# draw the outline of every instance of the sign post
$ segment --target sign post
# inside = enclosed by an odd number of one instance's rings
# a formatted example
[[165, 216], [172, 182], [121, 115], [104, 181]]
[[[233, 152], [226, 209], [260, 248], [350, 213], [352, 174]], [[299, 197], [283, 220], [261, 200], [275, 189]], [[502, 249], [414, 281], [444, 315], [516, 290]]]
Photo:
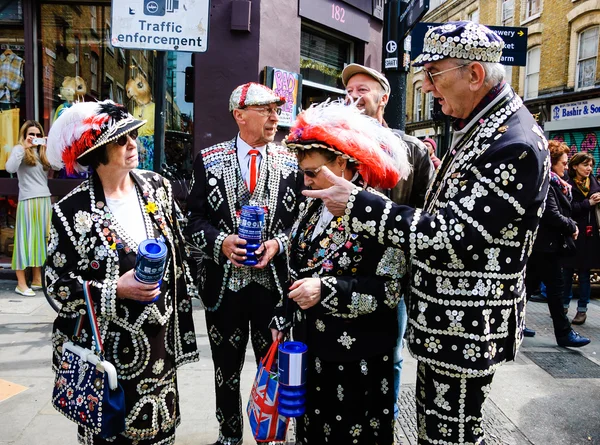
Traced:
[[[528, 28], [524, 27], [515, 27], [491, 26], [485, 25], [491, 30], [495, 32], [502, 38], [505, 43], [505, 47], [502, 52], [500, 63], [504, 65], [513, 66], [525, 66], [527, 54], [527, 36]], [[413, 45], [413, 50], [417, 53], [421, 53], [423, 46], [425, 33], [431, 28], [441, 25], [443, 23], [418, 23], [414, 28], [411, 34]]]
[[167, 64], [167, 51], [205, 52], [208, 47], [208, 36], [210, 0], [197, 0], [193, 3], [177, 0], [112, 0], [111, 5], [112, 17], [111, 24], [111, 42], [114, 47], [143, 50], [157, 50], [155, 65], [156, 73], [153, 94], [155, 101], [155, 127], [153, 171], [161, 172], [165, 157], [164, 153], [165, 139]]
[[119, 1], [113, 0], [111, 8], [112, 13], [111, 42], [113, 46], [123, 48], [147, 50], [172, 51], [206, 52], [208, 45], [209, 15], [210, 0], [197, 0], [192, 4], [178, 0], [141, 0]]
[[410, 68], [411, 37], [405, 38], [417, 22], [425, 15], [429, 8], [429, 0], [387, 0], [384, 18], [384, 34], [385, 38], [383, 52], [384, 65], [383, 69], [391, 87], [391, 93], [385, 111], [385, 119], [389, 127], [404, 131], [405, 127], [406, 107], [406, 93], [407, 73]]

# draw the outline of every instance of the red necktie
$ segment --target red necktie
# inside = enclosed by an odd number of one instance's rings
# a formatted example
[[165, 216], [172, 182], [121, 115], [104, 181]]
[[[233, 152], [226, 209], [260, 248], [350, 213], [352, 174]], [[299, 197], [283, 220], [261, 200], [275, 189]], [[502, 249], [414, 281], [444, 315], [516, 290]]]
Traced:
[[251, 156], [249, 169], [250, 173], [249, 184], [249, 188], [250, 194], [253, 194], [256, 184], [258, 178], [257, 159], [257, 155], [260, 153], [259, 150], [253, 149], [249, 151], [249, 155]]

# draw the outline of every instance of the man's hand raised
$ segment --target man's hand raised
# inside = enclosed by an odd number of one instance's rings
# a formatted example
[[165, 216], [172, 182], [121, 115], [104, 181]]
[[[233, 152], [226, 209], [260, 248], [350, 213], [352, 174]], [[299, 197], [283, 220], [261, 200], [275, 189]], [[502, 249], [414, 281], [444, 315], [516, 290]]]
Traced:
[[318, 199], [322, 199], [328, 210], [335, 216], [343, 216], [349, 197], [352, 191], [355, 187], [352, 183], [341, 177], [339, 177], [334, 174], [324, 165], [319, 173], [332, 185], [328, 188], [320, 190], [307, 190], [301, 191], [305, 196]]

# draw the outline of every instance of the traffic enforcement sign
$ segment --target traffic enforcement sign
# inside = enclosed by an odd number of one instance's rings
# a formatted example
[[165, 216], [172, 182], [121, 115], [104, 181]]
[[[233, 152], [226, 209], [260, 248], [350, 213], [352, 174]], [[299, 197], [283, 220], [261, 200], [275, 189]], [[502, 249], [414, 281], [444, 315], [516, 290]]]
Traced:
[[[492, 26], [485, 25], [491, 30], [495, 32], [502, 38], [505, 43], [500, 63], [509, 66], [525, 66], [527, 54], [527, 33], [528, 29], [525, 27], [514, 27]], [[428, 29], [444, 24], [442, 23], [426, 23], [422, 22], [417, 24], [411, 33], [412, 41], [412, 57], [420, 55], [423, 49], [424, 37]]]
[[210, 0], [196, 0], [192, 2], [177, 0], [112, 0], [112, 13], [111, 42], [114, 47], [133, 49], [171, 51], [205, 52], [207, 50], [208, 38]]

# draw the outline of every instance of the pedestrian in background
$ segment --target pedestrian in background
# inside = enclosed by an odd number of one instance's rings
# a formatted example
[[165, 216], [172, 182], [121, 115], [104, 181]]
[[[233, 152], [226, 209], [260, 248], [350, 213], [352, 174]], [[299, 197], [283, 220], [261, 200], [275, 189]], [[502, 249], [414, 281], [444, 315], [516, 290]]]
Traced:
[[[187, 203], [189, 224], [187, 230], [188, 237], [201, 256], [199, 279], [200, 294], [205, 307], [205, 313], [215, 373], [216, 415], [219, 425], [219, 435], [215, 445], [235, 445], [243, 443], [243, 423], [240, 388], [240, 374], [245, 360], [247, 343], [250, 336], [256, 362], [265, 355], [273, 341], [269, 326], [275, 306], [283, 297], [288, 285], [287, 251], [289, 231], [296, 217], [302, 184], [295, 157], [274, 142], [284, 97], [278, 96], [266, 86], [251, 82], [237, 87], [230, 96], [229, 110], [240, 131], [233, 139], [200, 150], [194, 163], [193, 184]], [[244, 205], [259, 205], [266, 211], [262, 246], [255, 251], [260, 257], [258, 264], [251, 266], [243, 265], [246, 255], [246, 241], [238, 236], [241, 210]]]
[[577, 271], [579, 287], [579, 295], [577, 312], [571, 323], [578, 325], [585, 324], [591, 293], [590, 270], [600, 268], [600, 237], [598, 219], [598, 203], [600, 203], [600, 184], [592, 173], [595, 163], [594, 157], [586, 152], [580, 152], [573, 155], [569, 162], [569, 183], [572, 187], [573, 200], [572, 205], [572, 218], [578, 223], [579, 235], [576, 241], [576, 256], [565, 258], [563, 263], [565, 283], [564, 294], [564, 309], [568, 313], [572, 292], [573, 273]]
[[[48, 185], [48, 172], [51, 168], [46, 156], [46, 148], [45, 141], [34, 144], [34, 139], [44, 139], [44, 134], [42, 126], [34, 120], [28, 120], [22, 126], [19, 133], [19, 144], [14, 147], [6, 164], [6, 170], [10, 173], [17, 173], [19, 192], [15, 229], [12, 269], [16, 271], [18, 282], [14, 292], [26, 296], [35, 296], [34, 290], [42, 289], [42, 282], [41, 269], [46, 259], [47, 249], [47, 240], [51, 214], [51, 195]], [[28, 267], [32, 267], [32, 276], [31, 287], [28, 286], [25, 272]]]
[[[345, 86], [348, 102], [354, 102], [357, 108], [366, 115], [377, 120], [380, 124], [387, 127], [384, 117], [384, 112], [388, 102], [391, 91], [389, 83], [385, 76], [374, 69], [354, 63], [346, 66], [342, 72], [342, 80]], [[391, 199], [397, 204], [407, 205], [413, 207], [423, 207], [426, 193], [434, 174], [434, 167], [430, 159], [426, 148], [420, 140], [397, 129], [390, 129], [394, 134], [406, 144], [409, 163], [412, 169], [408, 176], [402, 179], [392, 188], [388, 192]], [[403, 296], [397, 307], [398, 338], [394, 352], [394, 389], [395, 401], [399, 396], [403, 363], [403, 356], [404, 336], [408, 319], [405, 301]], [[394, 418], [398, 417], [399, 413], [397, 404], [394, 404]]]
[[437, 148], [437, 144], [433, 139], [429, 138], [425, 138], [423, 141], [424, 145], [427, 147], [430, 158], [433, 164], [435, 169], [436, 169], [440, 166], [441, 162], [441, 161], [436, 155]]
[[544, 212], [541, 219], [532, 253], [527, 263], [525, 284], [528, 297], [536, 291], [541, 281], [545, 282], [549, 310], [552, 318], [556, 340], [559, 346], [580, 347], [590, 343], [589, 339], [581, 336], [572, 329], [568, 319], [563, 310], [563, 296], [564, 286], [563, 273], [561, 265], [561, 256], [570, 254], [570, 249], [575, 250], [575, 241], [580, 233], [574, 220], [570, 218], [571, 211], [572, 187], [563, 179], [567, 168], [569, 148], [566, 144], [556, 141], [549, 141], [548, 146], [551, 158], [550, 186], [548, 192]]

